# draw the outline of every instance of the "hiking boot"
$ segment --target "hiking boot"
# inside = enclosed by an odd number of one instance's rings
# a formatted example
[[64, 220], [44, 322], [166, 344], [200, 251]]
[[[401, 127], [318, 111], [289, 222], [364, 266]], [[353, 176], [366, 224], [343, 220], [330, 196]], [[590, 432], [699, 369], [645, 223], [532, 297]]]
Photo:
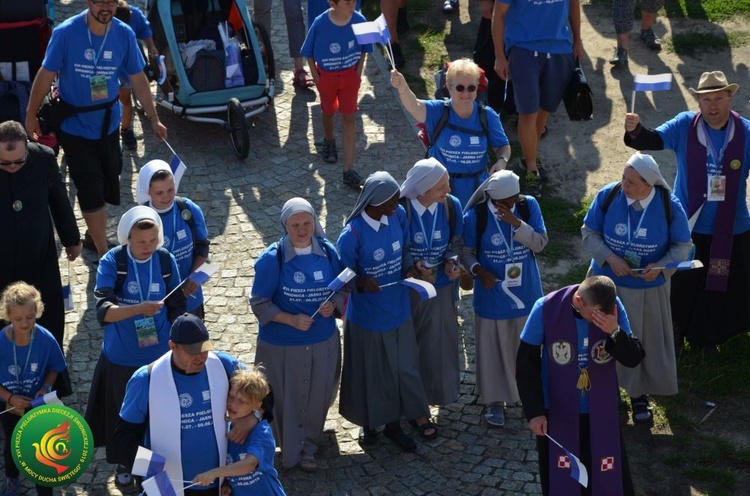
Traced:
[[[539, 159], [537, 159], [537, 171], [542, 181], [546, 182], [549, 179], [547, 169], [543, 168], [541, 163]], [[526, 164], [525, 159], [522, 158], [520, 162], [522, 172], [527, 173], [529, 172]]]
[[132, 150], [137, 150], [137, 141], [134, 133], [132, 128], [123, 128], [121, 131], [122, 144], [125, 149]]
[[397, 69], [402, 69], [406, 62], [405, 58], [402, 52], [401, 47], [399, 43], [393, 43], [391, 46], [393, 54], [394, 62]]
[[655, 34], [652, 28], [641, 31], [639, 38], [645, 45], [648, 48], [655, 51], [660, 51], [662, 47], [661, 41]]
[[343, 182], [348, 185], [357, 188], [361, 187], [364, 183], [364, 181], [360, 175], [356, 171], [352, 170], [347, 170], [349, 171], [344, 171], [343, 176]]
[[338, 161], [338, 157], [335, 139], [327, 140], [329, 139], [324, 139], [324, 140], [314, 144], [319, 148], [325, 162], [328, 163], [334, 163]]
[[19, 481], [18, 477], [14, 478], [6, 477], [2, 486], [0, 490], [0, 496], [17, 496], [18, 492]]
[[133, 483], [133, 478], [132, 474], [128, 472], [126, 467], [118, 464], [116, 468], [116, 472], [114, 481], [116, 486], [119, 488], [123, 488], [130, 487]]
[[621, 47], [616, 47], [613, 57], [608, 62], [616, 67], [622, 67], [628, 64], [628, 51]]
[[538, 172], [528, 172], [525, 177], [525, 183], [524, 194], [536, 197], [541, 196], [541, 178]]

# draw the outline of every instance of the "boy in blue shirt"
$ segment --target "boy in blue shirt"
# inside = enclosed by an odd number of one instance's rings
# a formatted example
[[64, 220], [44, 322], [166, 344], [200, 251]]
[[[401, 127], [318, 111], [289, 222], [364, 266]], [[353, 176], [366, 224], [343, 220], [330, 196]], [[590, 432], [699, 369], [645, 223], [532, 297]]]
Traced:
[[329, 0], [330, 8], [315, 19], [310, 27], [301, 51], [302, 56], [307, 57], [312, 76], [320, 95], [324, 140], [315, 144], [321, 146], [324, 162], [333, 163], [339, 160], [333, 131], [334, 117], [337, 110], [342, 114], [344, 162], [343, 180], [346, 184], [358, 188], [365, 182], [353, 168], [356, 140], [355, 115], [358, 109], [357, 102], [363, 67], [365, 58], [363, 54], [372, 51], [372, 45], [362, 46], [356, 41], [351, 25], [367, 21], [360, 13], [355, 11], [356, 0]]

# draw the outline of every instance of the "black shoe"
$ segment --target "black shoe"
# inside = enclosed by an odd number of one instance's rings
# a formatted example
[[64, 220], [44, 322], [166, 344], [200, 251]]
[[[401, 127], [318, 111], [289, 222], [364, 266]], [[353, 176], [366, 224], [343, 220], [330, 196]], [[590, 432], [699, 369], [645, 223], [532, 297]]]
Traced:
[[[541, 163], [539, 159], [537, 159], [537, 171], [540, 178], [545, 183], [549, 178], [547, 170], [543, 168]], [[522, 158], [520, 162], [520, 167], [523, 173], [525, 174], [529, 172], [526, 164], [525, 159]]]
[[621, 47], [616, 47], [613, 57], [608, 62], [616, 67], [622, 67], [628, 64], [628, 51]]
[[525, 183], [524, 194], [532, 196], [537, 197], [541, 196], [541, 178], [538, 172], [528, 172], [525, 177]]
[[[88, 250], [96, 252], [97, 250], [96, 245], [95, 245], [91, 236], [88, 231], [86, 231], [82, 243], [82, 248]], [[108, 241], [107, 243], [108, 249], [114, 248], [116, 245]]]
[[402, 69], [406, 62], [399, 43], [393, 43], [391, 46], [392, 48], [394, 63], [397, 69]]
[[327, 140], [329, 139], [324, 139], [321, 141], [314, 144], [319, 149], [324, 161], [327, 163], [334, 163], [338, 161], [338, 157], [335, 139]]
[[410, 28], [407, 16], [407, 7], [403, 7], [398, 9], [397, 24], [397, 31], [398, 35], [406, 33]]
[[412, 438], [405, 434], [399, 424], [385, 426], [386, 427], [383, 434], [388, 438], [395, 442], [403, 451], [414, 451], [417, 447], [416, 442]]
[[661, 41], [655, 34], [652, 28], [641, 31], [639, 38], [645, 45], [648, 48], [655, 51], [660, 51], [662, 47]]
[[346, 184], [355, 188], [359, 188], [364, 185], [364, 180], [357, 172], [352, 169], [344, 172], [343, 175], [343, 182]]
[[358, 438], [359, 442], [362, 446], [373, 446], [377, 441], [378, 434], [377, 430], [368, 428], [369, 427], [363, 427], [360, 431]]

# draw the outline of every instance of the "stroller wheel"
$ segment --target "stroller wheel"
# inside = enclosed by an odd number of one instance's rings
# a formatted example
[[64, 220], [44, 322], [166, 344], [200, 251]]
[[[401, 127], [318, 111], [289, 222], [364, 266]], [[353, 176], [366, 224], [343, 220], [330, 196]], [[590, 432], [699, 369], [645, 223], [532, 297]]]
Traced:
[[249, 150], [249, 133], [244, 110], [240, 102], [237, 98], [231, 98], [227, 106], [227, 110], [228, 114], [227, 118], [230, 137], [235, 153], [240, 160], [244, 160], [248, 156]]

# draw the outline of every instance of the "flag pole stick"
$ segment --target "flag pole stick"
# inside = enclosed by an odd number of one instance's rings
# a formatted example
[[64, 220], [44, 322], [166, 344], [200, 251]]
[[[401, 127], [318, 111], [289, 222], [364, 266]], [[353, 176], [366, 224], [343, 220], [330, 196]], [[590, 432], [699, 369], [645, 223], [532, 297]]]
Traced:
[[320, 304], [318, 309], [316, 310], [314, 314], [312, 314], [311, 319], [312, 319], [318, 314], [320, 310], [320, 306], [321, 306], [327, 303], [332, 297], [335, 293], [335, 291], [332, 291], [330, 295]]
[[634, 113], [634, 106], [635, 102], [636, 92], [634, 89], [632, 93], [631, 103], [631, 107], [630, 112], [633, 113]]
[[394, 56], [393, 58], [392, 48], [390, 40], [389, 39], [388, 44], [388, 45], [386, 49], [391, 67], [392, 71], [396, 69], [395, 65]]
[[381, 285], [380, 286], [381, 288], [390, 286], [398, 284], [402, 282], [403, 281], [399, 281], [401, 280], [397, 281]]
[[545, 433], [545, 436], [555, 444], [559, 447], [565, 451], [568, 451], [558, 442], [547, 433]]
[[165, 144], [169, 149], [172, 153], [172, 154], [176, 156], [177, 155], [175, 151], [167, 141], [165, 140], [164, 142]]
[[178, 289], [189, 279], [187, 278], [182, 281], [171, 291], [161, 300], [162, 303], [166, 302], [167, 299]]

